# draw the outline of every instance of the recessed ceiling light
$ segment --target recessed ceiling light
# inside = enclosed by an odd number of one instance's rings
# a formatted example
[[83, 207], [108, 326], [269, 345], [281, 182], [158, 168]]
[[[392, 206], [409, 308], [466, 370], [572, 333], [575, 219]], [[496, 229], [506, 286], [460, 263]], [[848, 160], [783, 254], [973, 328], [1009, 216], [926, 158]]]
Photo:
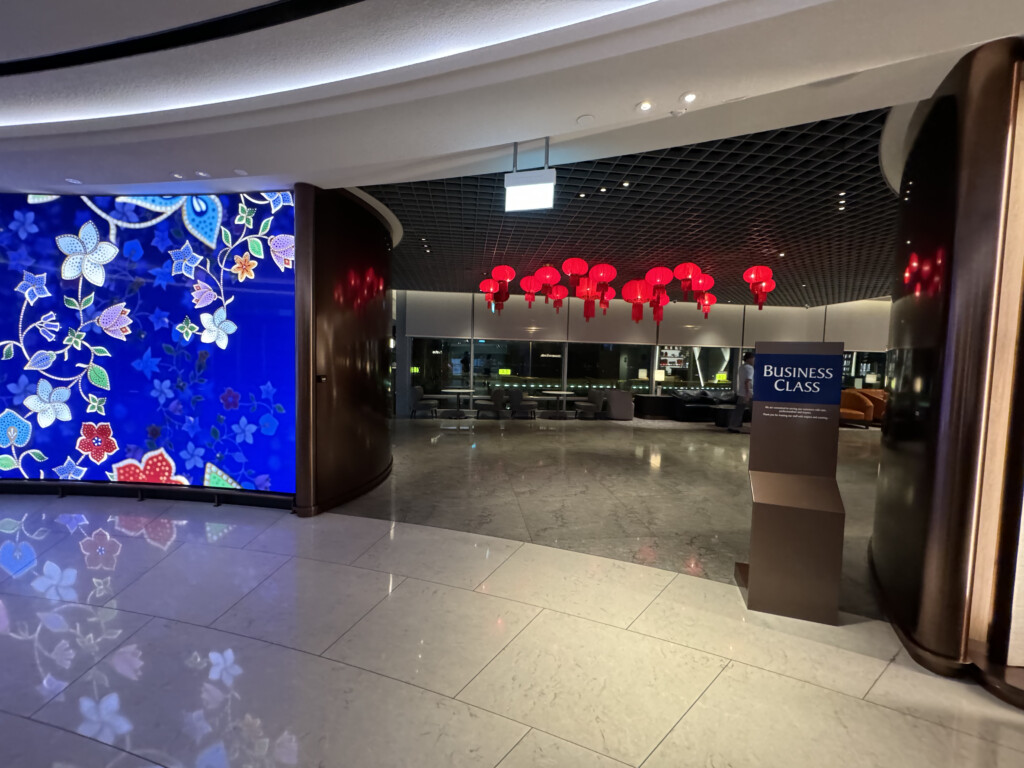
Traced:
[[907, 245], [910, 245], [912, 241], [908, 240], [906, 242]]
[[845, 210], [845, 206], [839, 206], [838, 210], [840, 211], [844, 211]]
[[785, 257], [785, 253], [780, 251], [779, 256], [781, 258]]
[[427, 250], [424, 252], [429, 253], [431, 252], [430, 249], [425, 249]]
[[628, 187], [630, 186], [630, 182], [628, 181], [624, 181], [622, 184], [623, 187]]
[[177, 173], [171, 173], [172, 177], [176, 179], [182, 179], [184, 178], [183, 174]]
[[209, 178], [210, 174], [209, 173], [204, 171], [196, 170], [194, 175], [204, 178]]
[[846, 192], [838, 192], [839, 196], [842, 197], [846, 195]]
[[682, 99], [685, 103], [690, 104], [696, 100], [697, 96], [695, 93], [690, 92], [685, 94]]
[[802, 284], [802, 287], [806, 287], [806, 284]]
[[421, 241], [426, 241], [426, 239], [427, 238], [423, 237], [422, 236]]
[[234, 173], [238, 176], [248, 176], [248, 172], [246, 170], [242, 169], [234, 169]]
[[585, 198], [586, 196], [586, 194], [584, 193], [579, 193], [579, 197], [581, 198]]
[[603, 187], [601, 189], [600, 187], [600, 192], [603, 193], [607, 192], [607, 189]]
[[636, 110], [643, 113], [650, 112], [654, 107], [654, 103], [648, 100], [643, 100], [636, 105]]
[[596, 119], [594, 115], [590, 114], [581, 114], [576, 119], [576, 123], [581, 126], [592, 124]]
[[82, 183], [80, 180], [72, 178], [66, 178], [65, 181], [71, 184], [73, 184], [77, 185]]

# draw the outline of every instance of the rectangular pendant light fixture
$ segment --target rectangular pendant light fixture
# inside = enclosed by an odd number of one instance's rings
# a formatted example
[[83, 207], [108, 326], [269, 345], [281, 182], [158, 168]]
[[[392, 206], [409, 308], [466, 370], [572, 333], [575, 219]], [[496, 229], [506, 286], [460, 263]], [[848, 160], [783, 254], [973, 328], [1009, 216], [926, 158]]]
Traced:
[[519, 172], [517, 167], [518, 159], [518, 143], [513, 143], [513, 172], [505, 175], [504, 180], [506, 192], [505, 212], [549, 209], [553, 208], [556, 170], [548, 167], [549, 147], [549, 138], [545, 138], [544, 157], [544, 169]]
[[508, 173], [504, 176], [506, 193], [505, 208], [506, 212], [553, 208], [556, 171], [553, 167], [539, 170]]

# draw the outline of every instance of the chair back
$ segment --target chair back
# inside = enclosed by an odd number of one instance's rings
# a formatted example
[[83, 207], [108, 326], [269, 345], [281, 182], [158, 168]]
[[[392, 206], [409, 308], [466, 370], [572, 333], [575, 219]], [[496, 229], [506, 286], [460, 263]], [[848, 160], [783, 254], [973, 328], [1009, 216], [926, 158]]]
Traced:
[[422, 386], [417, 385], [412, 388], [412, 405], [414, 406], [420, 402], [423, 398], [424, 394], [424, 390]]
[[523, 390], [516, 388], [509, 391], [509, 395], [512, 409], [518, 409], [521, 405], [523, 397]]
[[592, 388], [588, 392], [587, 400], [597, 406], [598, 410], [602, 407], [605, 399], [605, 393], [597, 389]]
[[492, 402], [496, 405], [499, 410], [503, 410], [506, 404], [508, 396], [506, 390], [499, 388], [493, 391], [491, 396]]

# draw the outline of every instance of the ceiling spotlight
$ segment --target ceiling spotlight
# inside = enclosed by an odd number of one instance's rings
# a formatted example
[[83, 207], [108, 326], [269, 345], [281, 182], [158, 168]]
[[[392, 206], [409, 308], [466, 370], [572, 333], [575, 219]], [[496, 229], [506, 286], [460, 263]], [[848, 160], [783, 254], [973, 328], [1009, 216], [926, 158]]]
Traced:
[[585, 198], [586, 196], [586, 194], [584, 193], [579, 193], [579, 197], [581, 198]]
[[71, 184], [73, 184], [77, 185], [82, 183], [80, 180], [72, 178], [66, 178], [65, 181]]
[[425, 237], [421, 237], [421, 241], [426, 241], [426, 238]]
[[844, 192], [838, 192], [839, 196], [842, 197], [846, 195], [846, 193]]
[[628, 187], [630, 186], [630, 182], [628, 181], [624, 181], [622, 184], [623, 187]]
[[607, 190], [605, 187], [601, 187], [603, 188], [600, 188], [600, 192], [603, 193], [607, 192]]
[[781, 258], [785, 257], [785, 253], [780, 251], [779, 256]]
[[651, 101], [647, 100], [643, 100], [636, 105], [635, 109], [639, 112], [644, 113], [649, 112], [653, 109], [654, 105]]
[[172, 177], [179, 180], [184, 178], [183, 174], [177, 173], [171, 173]]
[[429, 253], [431, 252], [429, 248], [424, 252]]
[[581, 126], [592, 124], [596, 120], [595, 116], [591, 114], [581, 114], [576, 119], [576, 123]]
[[233, 173], [239, 176], [248, 176], [248, 172], [246, 170], [242, 169], [234, 169]]
[[690, 92], [685, 94], [682, 99], [685, 103], [690, 104], [696, 100], [697, 96], [695, 93]]
[[209, 173], [204, 171], [196, 170], [194, 175], [204, 178], [209, 178], [210, 174]]
[[839, 206], [838, 209], [839, 211], [843, 211], [845, 210], [845, 206]]

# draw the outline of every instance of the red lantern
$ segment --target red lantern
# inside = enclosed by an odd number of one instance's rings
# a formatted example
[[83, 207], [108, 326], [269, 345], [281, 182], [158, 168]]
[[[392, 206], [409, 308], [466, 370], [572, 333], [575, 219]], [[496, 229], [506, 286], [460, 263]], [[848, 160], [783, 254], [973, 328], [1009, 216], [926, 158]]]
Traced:
[[499, 287], [494, 296], [494, 302], [496, 310], [500, 314], [504, 304], [509, 298], [509, 284], [515, 277], [515, 270], [509, 266], [505, 265], [500, 265], [492, 268], [492, 278], [498, 281]]
[[653, 309], [653, 317], [656, 324], [660, 324], [663, 320], [664, 314], [664, 306], [670, 302], [670, 298], [666, 292], [661, 295], [661, 297], [651, 302], [656, 304]]
[[770, 278], [759, 283], [752, 283], [751, 288], [754, 294], [754, 298], [758, 305], [758, 309], [762, 310], [768, 294], [776, 287], [775, 281]]
[[590, 270], [589, 276], [591, 280], [596, 282], [598, 292], [603, 296], [609, 289], [609, 285], [617, 276], [617, 271], [615, 267], [606, 263], [594, 265]]
[[665, 267], [658, 266], [651, 269], [646, 273], [645, 279], [653, 288], [651, 306], [657, 309], [661, 304], [659, 303], [663, 295], [667, 295], [666, 286], [673, 280], [673, 271]]
[[711, 293], [706, 292], [702, 294], [699, 303], [699, 307], [704, 314], [704, 319], [708, 318], [711, 306], [717, 303], [717, 297]]
[[579, 281], [580, 277], [585, 276], [589, 270], [589, 266], [586, 261], [581, 258], [575, 257], [564, 260], [562, 266], [562, 270], [569, 278], [571, 287], [575, 288]]
[[528, 306], [532, 308], [532, 305], [535, 300], [535, 294], [541, 290], [542, 284], [535, 276], [529, 275], [521, 279], [520, 286], [524, 292]]
[[545, 297], [545, 303], [548, 303], [552, 287], [560, 282], [561, 278], [561, 273], [553, 267], [545, 266], [540, 268], [535, 273], [535, 277], [542, 283], [541, 291]]
[[631, 280], [622, 286], [622, 299], [632, 304], [632, 319], [638, 324], [643, 318], [643, 305], [647, 303], [651, 300], [653, 292], [651, 285], [645, 280]]
[[616, 296], [616, 290], [609, 286], [602, 294], [599, 304], [602, 309], [603, 315], [606, 315], [609, 306], [610, 300]]
[[680, 280], [681, 288], [688, 295], [684, 298], [689, 298], [688, 294], [692, 290], [692, 281], [702, 274], [701, 270], [696, 264], [687, 262], [679, 265], [674, 269], [673, 273], [675, 278]]
[[485, 299], [489, 305], [493, 303], [494, 299], [494, 294], [499, 290], [499, 284], [497, 280], [491, 279], [484, 279], [479, 285], [479, 290], [485, 294]]
[[583, 299], [584, 303], [584, 318], [587, 323], [590, 319], [595, 316], [595, 301], [601, 298], [602, 294], [597, 291], [597, 284], [592, 278], [584, 277], [579, 280], [576, 290], [577, 297]]
[[[769, 267], [765, 266], [752, 266], [745, 271], [743, 275], [744, 281], [751, 285], [772, 279], [773, 273]], [[753, 287], [750, 288], [753, 292]]]
[[553, 305], [557, 314], [562, 306], [562, 301], [568, 296], [569, 292], [567, 287], [560, 285], [553, 285], [550, 290], [550, 297], [553, 301]]
[[699, 308], [702, 297], [705, 293], [711, 290], [715, 283], [714, 278], [707, 274], [701, 274], [692, 280], [692, 289]]

